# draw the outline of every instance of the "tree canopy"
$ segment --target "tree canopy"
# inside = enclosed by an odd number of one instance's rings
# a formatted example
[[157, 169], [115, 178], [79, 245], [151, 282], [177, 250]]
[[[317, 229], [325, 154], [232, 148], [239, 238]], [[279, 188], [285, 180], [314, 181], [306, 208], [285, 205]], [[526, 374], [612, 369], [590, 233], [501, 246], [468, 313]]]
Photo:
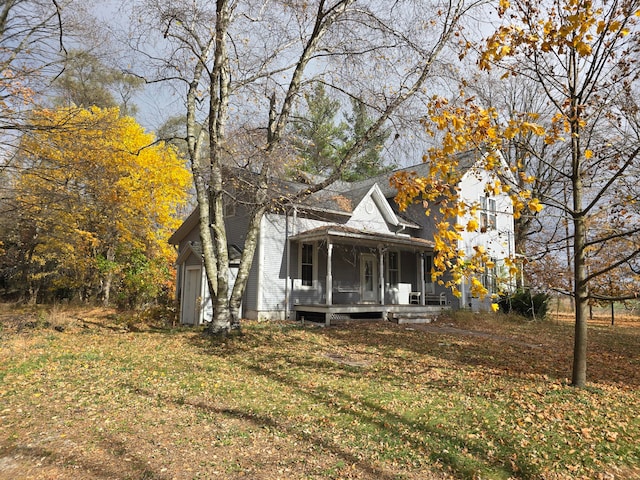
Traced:
[[31, 119], [34, 129], [22, 138], [20, 149], [22, 154], [20, 171], [13, 178], [13, 197], [5, 206], [4, 219], [12, 209], [14, 222], [6, 222], [4, 233], [4, 248], [13, 254], [6, 257], [3, 267], [12, 287], [35, 299], [41, 294], [43, 298], [62, 297], [100, 298], [108, 304], [112, 289], [118, 292], [138, 257], [142, 256], [157, 270], [155, 278], [147, 278], [145, 284], [127, 294], [132, 302], [166, 281], [172, 255], [166, 242], [169, 234], [177, 225], [176, 210], [185, 200], [190, 176], [174, 149], [162, 143], [154, 143], [154, 136], [146, 132], [130, 117], [121, 117], [117, 108], [105, 109], [94, 107], [87, 109], [73, 107], [36, 111]]
[[[469, 145], [498, 151], [518, 136], [537, 135], [548, 145], [557, 145], [554, 155], [537, 157], [563, 187], [549, 190], [542, 200], [570, 221], [567, 225], [565, 240], [571, 253], [572, 280], [569, 291], [576, 303], [575, 339], [572, 383], [584, 387], [586, 380], [587, 305], [592, 296], [589, 286], [600, 277], [618, 270], [619, 278], [631, 279], [638, 274], [634, 270], [639, 254], [637, 213], [627, 180], [637, 176], [640, 148], [636, 119], [637, 107], [629, 99], [629, 92], [636, 91], [640, 71], [638, 25], [640, 3], [636, 0], [601, 2], [582, 0], [539, 2], [502, 0], [499, 9], [499, 17], [504, 21], [486, 41], [478, 62], [481, 69], [501, 69], [504, 81], [516, 75], [535, 83], [543, 99], [542, 111], [513, 111], [502, 118], [494, 108], [485, 108], [474, 98], [461, 95], [459, 104], [449, 105], [446, 100], [434, 100], [426, 125], [428, 130], [445, 130], [441, 146], [428, 157], [438, 178], [448, 179], [452, 167], [444, 160]], [[401, 202], [419, 195], [426, 185], [433, 189], [433, 178], [423, 179], [399, 179], [404, 191]], [[513, 197], [516, 218], [526, 205], [531, 212], [538, 212], [542, 205], [537, 200]], [[520, 169], [526, 162], [517, 157], [511, 168]], [[618, 299], [631, 298], [639, 293], [626, 290]], [[537, 122], [543, 113], [549, 121], [546, 129]], [[521, 171], [520, 179], [534, 182], [534, 178]], [[441, 235], [455, 236], [449, 224]], [[530, 155], [537, 152], [524, 147], [521, 154]], [[494, 187], [504, 189], [502, 181]], [[625, 281], [627, 287], [638, 283]]]
[[[357, 98], [350, 98], [351, 113], [346, 112], [342, 116], [343, 106], [339, 100], [331, 98], [327, 93], [322, 83], [317, 83], [311, 91], [304, 95], [305, 103], [305, 110], [293, 116], [291, 123], [292, 145], [302, 161], [293, 163], [288, 168], [295, 170], [299, 169], [317, 175], [330, 175], [338, 166], [342, 156], [360, 137], [364, 135], [374, 122], [364, 102]], [[355, 181], [372, 177], [391, 170], [390, 166], [385, 164], [383, 158], [380, 154], [390, 134], [389, 130], [383, 129], [368, 141], [354, 160], [342, 173], [342, 180]], [[344, 116], [342, 122], [336, 119]]]

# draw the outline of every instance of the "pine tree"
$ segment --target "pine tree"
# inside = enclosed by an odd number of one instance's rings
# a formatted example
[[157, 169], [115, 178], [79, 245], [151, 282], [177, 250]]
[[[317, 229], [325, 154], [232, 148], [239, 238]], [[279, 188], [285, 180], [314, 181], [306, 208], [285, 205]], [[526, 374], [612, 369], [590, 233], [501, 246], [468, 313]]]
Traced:
[[345, 143], [345, 134], [346, 126], [343, 122], [336, 125], [336, 116], [340, 109], [340, 102], [328, 96], [322, 84], [317, 83], [313, 91], [305, 95], [306, 109], [306, 115], [297, 117], [292, 123], [292, 127], [294, 136], [293, 145], [299, 153], [301, 161], [297, 168], [306, 172], [319, 175], [327, 174], [338, 164], [341, 150]]
[[[357, 156], [354, 165], [345, 172], [343, 179], [350, 181], [355, 181], [373, 177], [383, 173], [387, 173], [393, 169], [393, 165], [385, 165], [380, 155], [382, 149], [390, 134], [389, 130], [381, 129], [366, 145], [361, 154]], [[348, 128], [347, 135], [348, 139], [342, 150], [347, 151], [370, 128], [374, 121], [369, 115], [365, 103], [357, 99], [352, 99], [351, 103], [352, 107], [352, 113], [346, 116]]]

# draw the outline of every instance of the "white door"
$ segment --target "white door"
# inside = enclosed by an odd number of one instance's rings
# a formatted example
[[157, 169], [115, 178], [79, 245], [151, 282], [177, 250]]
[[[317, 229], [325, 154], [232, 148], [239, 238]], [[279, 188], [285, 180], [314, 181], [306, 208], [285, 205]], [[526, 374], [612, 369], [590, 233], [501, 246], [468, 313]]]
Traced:
[[361, 275], [360, 279], [361, 283], [362, 298], [362, 302], [367, 303], [377, 303], [378, 299], [378, 269], [376, 256], [372, 254], [362, 254], [360, 259], [361, 261]]
[[188, 324], [199, 324], [199, 314], [202, 301], [201, 294], [201, 281], [202, 273], [200, 267], [187, 267], [185, 274], [183, 291], [182, 296], [182, 308], [181, 323]]

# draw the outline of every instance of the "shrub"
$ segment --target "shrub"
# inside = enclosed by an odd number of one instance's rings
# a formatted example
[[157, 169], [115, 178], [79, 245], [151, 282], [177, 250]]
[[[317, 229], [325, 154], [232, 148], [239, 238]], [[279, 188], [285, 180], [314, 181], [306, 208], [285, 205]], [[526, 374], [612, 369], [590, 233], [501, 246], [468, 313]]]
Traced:
[[514, 313], [532, 319], [541, 319], [546, 316], [548, 305], [549, 295], [545, 293], [537, 293], [532, 295], [531, 290], [519, 290], [512, 294], [502, 296], [499, 301], [500, 311], [506, 313]]

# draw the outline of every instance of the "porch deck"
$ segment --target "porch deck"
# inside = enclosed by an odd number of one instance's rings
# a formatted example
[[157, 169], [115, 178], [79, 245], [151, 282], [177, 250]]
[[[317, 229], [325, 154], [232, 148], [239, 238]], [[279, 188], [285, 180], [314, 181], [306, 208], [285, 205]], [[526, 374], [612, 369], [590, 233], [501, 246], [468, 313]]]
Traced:
[[404, 304], [336, 304], [332, 305], [318, 304], [310, 304], [306, 305], [295, 305], [293, 309], [296, 320], [305, 320], [323, 322], [326, 326], [330, 326], [332, 321], [341, 321], [355, 319], [382, 319], [399, 323], [429, 323], [444, 311], [450, 310], [449, 305], [426, 305]]

